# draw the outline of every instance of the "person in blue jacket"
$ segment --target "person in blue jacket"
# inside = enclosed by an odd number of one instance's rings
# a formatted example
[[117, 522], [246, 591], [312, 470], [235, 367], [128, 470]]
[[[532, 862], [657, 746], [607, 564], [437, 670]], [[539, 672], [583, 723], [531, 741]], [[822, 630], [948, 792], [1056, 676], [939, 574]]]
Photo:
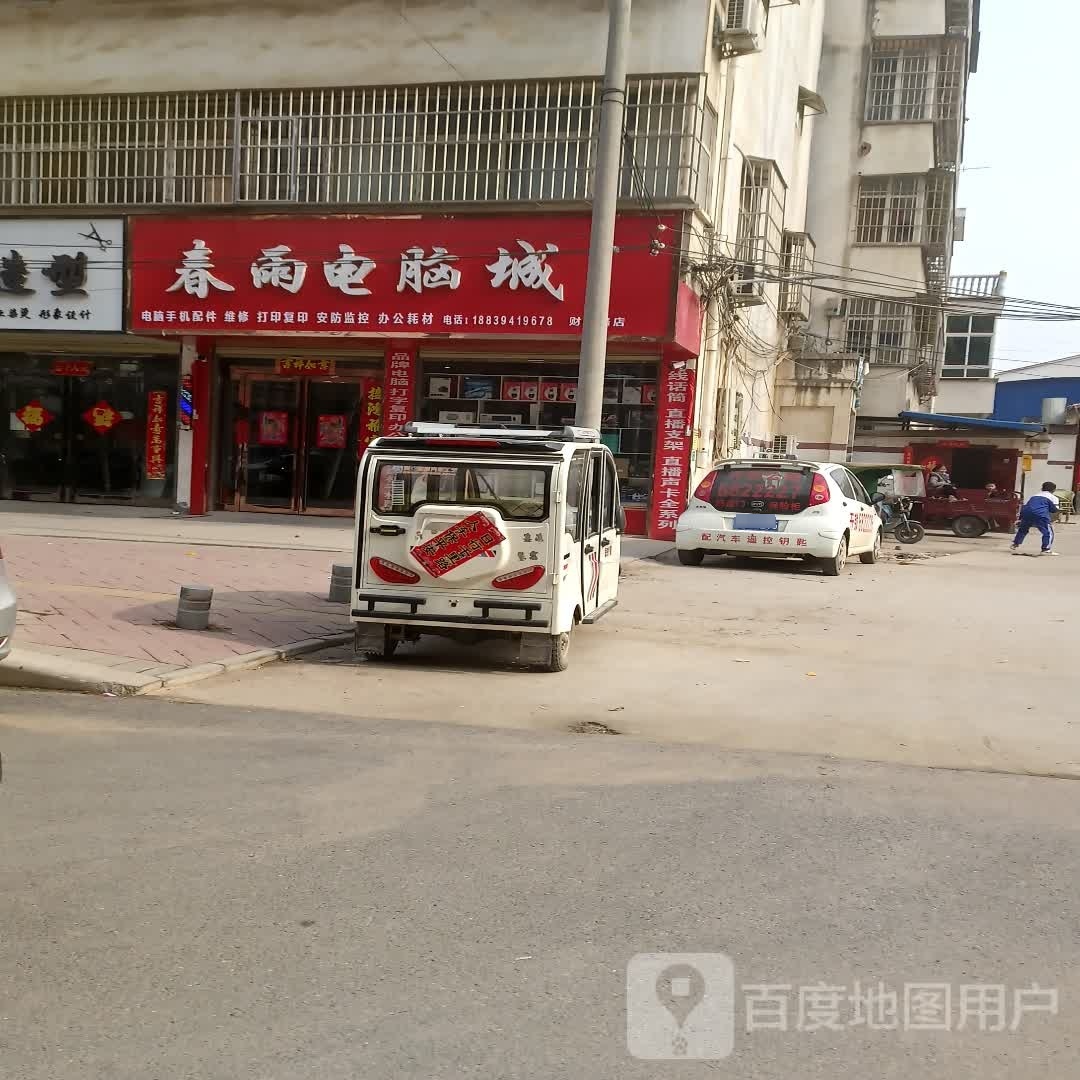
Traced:
[[1059, 501], [1055, 493], [1056, 485], [1052, 482], [1048, 481], [1042, 484], [1041, 492], [1034, 495], [1026, 502], [1021, 511], [1019, 527], [1011, 547], [1012, 554], [1018, 554], [1023, 542], [1032, 528], [1038, 529], [1042, 537], [1041, 555], [1056, 555], [1052, 548], [1054, 538], [1053, 519], [1059, 508]]

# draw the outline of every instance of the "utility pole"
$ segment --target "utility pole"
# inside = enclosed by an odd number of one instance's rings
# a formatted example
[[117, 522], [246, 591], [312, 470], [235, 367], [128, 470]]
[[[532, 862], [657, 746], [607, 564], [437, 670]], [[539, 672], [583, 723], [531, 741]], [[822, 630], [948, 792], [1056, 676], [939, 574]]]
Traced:
[[590, 248], [575, 420], [577, 426], [599, 429], [601, 425], [608, 330], [613, 254], [625, 111], [630, 22], [632, 0], [609, 0], [609, 30], [606, 67], [603, 83], [600, 126], [594, 182]]

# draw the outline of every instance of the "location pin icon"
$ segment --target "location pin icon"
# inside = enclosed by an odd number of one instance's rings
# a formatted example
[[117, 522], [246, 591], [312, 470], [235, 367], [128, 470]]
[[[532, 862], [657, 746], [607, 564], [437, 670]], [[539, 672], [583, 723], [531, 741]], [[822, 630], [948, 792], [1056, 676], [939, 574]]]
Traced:
[[682, 1033], [683, 1026], [705, 996], [705, 979], [696, 967], [684, 963], [669, 966], [658, 975], [655, 986], [658, 1000], [671, 1014], [677, 1025], [677, 1031], [673, 1041], [673, 1047], [678, 1054], [686, 1054], [687, 1042]]

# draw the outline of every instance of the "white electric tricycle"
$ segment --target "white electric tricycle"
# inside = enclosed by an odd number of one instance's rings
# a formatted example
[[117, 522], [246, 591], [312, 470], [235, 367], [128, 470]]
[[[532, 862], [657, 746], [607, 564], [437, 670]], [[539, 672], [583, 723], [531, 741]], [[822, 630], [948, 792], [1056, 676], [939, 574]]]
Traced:
[[594, 429], [487, 428], [413, 422], [401, 436], [378, 438], [366, 449], [359, 470], [351, 619], [355, 625], [356, 649], [390, 658], [400, 643], [431, 634], [472, 642], [499, 638], [517, 641], [520, 660], [552, 672], [567, 668], [572, 632], [578, 623], [595, 623], [617, 604], [621, 540], [624, 524], [615, 459]]

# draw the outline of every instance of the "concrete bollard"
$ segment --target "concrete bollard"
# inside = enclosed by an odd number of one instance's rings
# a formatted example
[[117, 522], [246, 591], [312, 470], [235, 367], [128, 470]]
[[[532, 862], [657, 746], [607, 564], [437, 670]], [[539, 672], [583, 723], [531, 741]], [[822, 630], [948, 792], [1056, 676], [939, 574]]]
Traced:
[[182, 629], [197, 630], [207, 630], [209, 626], [209, 617], [213, 594], [213, 588], [201, 585], [181, 586], [179, 597], [176, 620], [177, 627]]
[[352, 575], [352, 566], [348, 564], [333, 564], [331, 572], [331, 578], [328, 601], [332, 603], [349, 603], [351, 599]]

